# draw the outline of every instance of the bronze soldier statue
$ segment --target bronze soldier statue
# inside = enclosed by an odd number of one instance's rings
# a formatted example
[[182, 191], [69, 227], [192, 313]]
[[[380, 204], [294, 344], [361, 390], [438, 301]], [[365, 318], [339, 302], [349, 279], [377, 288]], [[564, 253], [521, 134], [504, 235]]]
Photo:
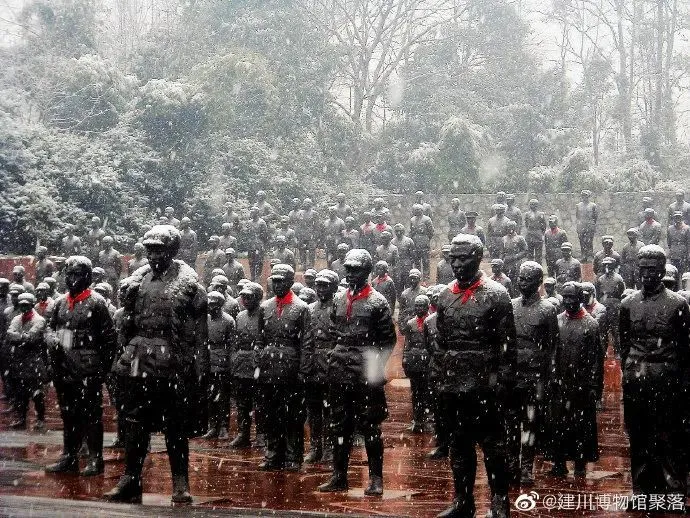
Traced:
[[407, 323], [412, 317], [414, 313], [414, 301], [418, 295], [425, 295], [428, 291], [421, 283], [421, 273], [418, 269], [414, 268], [409, 272], [406, 284], [408, 287], [402, 291], [398, 297], [399, 301], [398, 324], [400, 332], [403, 333]]
[[224, 222], [221, 226], [221, 234], [219, 237], [219, 247], [222, 251], [228, 248], [238, 248], [238, 241], [236, 236], [232, 235], [233, 228], [231, 223]]
[[263, 318], [261, 304], [264, 292], [261, 285], [248, 281], [242, 288], [239, 294], [243, 309], [239, 314], [236, 321], [237, 339], [231, 359], [233, 394], [236, 402], [238, 426], [238, 434], [230, 443], [230, 448], [245, 448], [251, 445], [250, 433], [251, 425], [251, 411], [255, 406], [255, 416], [257, 437], [260, 437], [264, 429], [263, 409], [257, 400], [255, 392], [256, 388], [255, 383], [256, 351], [261, 347]]
[[250, 209], [250, 218], [246, 223], [247, 246], [249, 265], [249, 279], [255, 282], [260, 279], [262, 273], [265, 253], [269, 240], [269, 235], [266, 221], [260, 216], [261, 212], [257, 206]]
[[180, 229], [181, 239], [180, 250], [178, 254], [178, 258], [186, 263], [194, 269], [196, 266], [196, 261], [198, 253], [198, 241], [196, 232], [190, 228], [191, 222], [189, 217], [185, 216], [180, 220]]
[[101, 249], [101, 240], [105, 237], [106, 233], [101, 227], [101, 221], [99, 217], [95, 216], [91, 218], [90, 229], [84, 237], [84, 250], [85, 256], [89, 258], [93, 262], [97, 261], [99, 252]]
[[335, 259], [337, 246], [340, 243], [342, 234], [345, 229], [344, 221], [339, 217], [337, 207], [331, 206], [328, 211], [329, 213], [329, 218], [323, 223], [324, 233], [324, 241], [327, 264], [329, 268]]
[[544, 237], [547, 227], [547, 220], [544, 212], [538, 210], [539, 202], [536, 198], [529, 201], [529, 211], [524, 214], [524, 221], [526, 229], [526, 240], [528, 248], [527, 258], [541, 264], [542, 260], [544, 244]]
[[511, 294], [513, 290], [513, 284], [512, 279], [505, 274], [504, 269], [504, 260], [496, 258], [491, 260], [490, 264], [492, 272], [491, 280], [500, 284]]
[[460, 207], [460, 202], [459, 198], [453, 198], [451, 201], [451, 210], [447, 215], [449, 229], [447, 235], [449, 243], [454, 236], [461, 233], [463, 228], [467, 223], [465, 212]]
[[341, 192], [336, 195], [336, 210], [338, 217], [344, 221], [347, 217], [351, 217], [352, 213], [352, 209], [346, 202], [346, 195]]
[[371, 286], [385, 297], [389, 305], [392, 314], [395, 310], [397, 295], [397, 287], [393, 279], [389, 274], [389, 264], [385, 261], [378, 261], [375, 266], [374, 271], [374, 276], [371, 282]]
[[6, 334], [7, 345], [13, 360], [7, 365], [2, 367], [7, 370], [7, 378], [14, 391], [14, 409], [17, 415], [17, 420], [9, 424], [9, 428], [13, 430], [25, 430], [27, 426], [26, 416], [28, 411], [29, 401], [33, 401], [36, 414], [36, 421], [33, 431], [39, 433], [46, 433], [45, 416], [45, 403], [44, 384], [48, 381], [46, 359], [46, 349], [44, 336], [46, 327], [46, 320], [33, 309], [36, 302], [34, 295], [27, 293], [23, 293], [18, 296], [18, 306], [19, 314], [10, 321]]
[[555, 356], [555, 369], [551, 384], [552, 400], [553, 459], [554, 465], [550, 473], [554, 476], [563, 477], [568, 473], [566, 460], [574, 460], [574, 475], [579, 478], [585, 478], [587, 462], [598, 460], [598, 445], [596, 415], [596, 404], [599, 380], [597, 369], [601, 347], [599, 327], [595, 319], [582, 307], [583, 293], [580, 284], [569, 281], [564, 284], [562, 294], [565, 311], [558, 316], [558, 323], [560, 338]]
[[508, 223], [510, 220], [505, 216], [506, 206], [501, 204], [494, 204], [491, 209], [496, 213], [489, 220], [487, 230], [488, 239], [487, 244], [488, 251], [491, 258], [500, 258], [501, 256], [503, 243], [503, 238], [508, 232]]
[[621, 251], [621, 262], [620, 273], [624, 280], [626, 288], [637, 288], [639, 276], [638, 265], [638, 251], [645, 245], [638, 240], [639, 231], [638, 228], [629, 228], [626, 233], [629, 241]]
[[474, 516], [475, 506], [473, 494], [477, 460], [475, 446], [477, 442], [482, 446], [491, 495], [491, 512], [493, 518], [509, 516], [508, 481], [503, 403], [506, 391], [513, 387], [516, 358], [516, 333], [510, 296], [503, 287], [483, 275], [479, 268], [483, 253], [482, 243], [477, 236], [458, 235], [451, 242], [451, 263], [457, 279], [440, 293], [437, 309], [437, 341], [439, 349], [443, 350], [441, 391], [444, 418], [449, 428], [451, 466], [455, 489], [455, 498], [452, 505], [438, 516], [455, 517]]
[[643, 244], [659, 244], [661, 238], [662, 228], [661, 224], [655, 219], [656, 214], [653, 208], [648, 208], [644, 210], [645, 215], [645, 219], [639, 226], [639, 236]]
[[91, 260], [82, 256], [72, 256], [66, 260], [66, 281], [68, 292], [57, 300], [48, 327], [46, 338], [49, 349], [54, 381], [63, 422], [63, 453], [57, 462], [46, 467], [46, 473], [78, 472], [78, 453], [85, 439], [89, 452], [89, 459], [86, 466], [80, 473], [84, 476], [93, 476], [103, 473], [104, 466], [103, 459], [102, 386], [115, 354], [116, 338], [112, 319], [104, 299], [90, 290], [92, 267]]
[[333, 443], [335, 439], [330, 432], [330, 405], [328, 401], [328, 355], [335, 345], [334, 339], [331, 329], [331, 313], [333, 309], [334, 296], [338, 289], [339, 277], [335, 272], [326, 269], [318, 272], [315, 282], [317, 301], [310, 305], [314, 346], [312, 354], [305, 361], [305, 376], [306, 402], [310, 432], [310, 450], [305, 459], [305, 463], [309, 464], [321, 461], [326, 462], [331, 462], [333, 458]]
[[298, 244], [300, 259], [300, 264], [303, 269], [313, 268], [314, 265], [317, 243], [320, 233], [321, 222], [318, 214], [313, 208], [313, 203], [310, 198], [306, 198], [302, 203], [302, 209], [299, 211], [295, 225], [295, 230]]
[[639, 252], [640, 290], [623, 299], [620, 311], [621, 356], [623, 368], [623, 396], [625, 425], [629, 436], [633, 493], [641, 495], [659, 494], [676, 495], [683, 503], [686, 492], [687, 461], [684, 454], [687, 450], [687, 438], [683, 428], [683, 419], [687, 418], [685, 396], [683, 390], [687, 374], [690, 324], [690, 309], [682, 296], [667, 289], [662, 282], [665, 273], [666, 253], [657, 245], [646, 245]]
[[669, 262], [675, 266], [681, 274], [687, 271], [688, 267], [688, 261], [690, 254], [690, 228], [683, 220], [683, 213], [677, 210], [673, 215], [673, 224], [668, 227], [667, 232], [667, 241], [669, 252]]
[[312, 352], [313, 341], [310, 312], [307, 304], [298, 298], [291, 289], [294, 282], [294, 270], [290, 265], [278, 264], [272, 267], [270, 279], [274, 296], [263, 303], [261, 314], [262, 343], [257, 353], [258, 391], [267, 424], [265, 429], [266, 439], [265, 458], [259, 469], [267, 471], [300, 471], [303, 459], [304, 394], [302, 384], [304, 369]]
[[466, 214], [467, 224], [462, 228], [460, 233], [465, 234], [472, 235], [476, 235], [480, 239], [483, 244], [486, 244], [486, 235], [483, 228], [480, 226], [476, 225], [476, 220], [479, 214], [475, 211], [467, 211]]
[[436, 278], [437, 284], [446, 285], [453, 281], [455, 277], [450, 262], [450, 244], [444, 244], [441, 249], [442, 259], [437, 263], [436, 274]]
[[190, 503], [188, 471], [189, 455], [189, 438], [205, 433], [207, 421], [206, 389], [209, 372], [209, 352], [207, 344], [207, 295], [194, 270], [183, 261], [175, 260], [180, 244], [180, 233], [174, 226], [156, 225], [144, 235], [143, 243], [147, 250], [148, 267], [140, 269], [131, 279], [124, 304], [122, 340], [125, 346], [112, 368], [122, 392], [121, 410], [125, 418], [125, 470], [116, 486], [103, 496], [110, 501], [140, 503], [142, 498], [142, 472], [151, 433], [160, 431], [164, 433], [172, 477], [174, 503]]
[[637, 214], [637, 221], [633, 222], [633, 226], [638, 227], [645, 222], [646, 218], [645, 210], [648, 208], [652, 208], [653, 201], [651, 197], [646, 196], [642, 198], [642, 205], [641, 210]]
[[520, 480], [520, 486], [529, 486], [534, 484], [533, 471], [534, 457], [538, 447], [543, 447], [544, 435], [544, 420], [547, 391], [551, 376], [552, 360], [559, 338], [557, 312], [553, 304], [541, 298], [539, 291], [543, 277], [543, 269], [539, 263], [528, 261], [521, 265], [516, 281], [521, 296], [512, 300], [517, 340], [516, 384], [508, 403], [506, 420], [508, 451], [508, 466], [512, 481]]
[[372, 258], [366, 250], [357, 249], [349, 251], [345, 261], [348, 289], [336, 294], [331, 315], [331, 325], [335, 346], [329, 356], [329, 395], [333, 436], [339, 438], [334, 442], [333, 459], [333, 471], [331, 479], [317, 488], [323, 492], [344, 491], [348, 489], [347, 471], [355, 424], [363, 435], [369, 468], [369, 484], [364, 491], [365, 495], [378, 496], [383, 495], [383, 459], [384, 447], [381, 435], [381, 423], [388, 415], [385, 392], [385, 366], [396, 342], [396, 334], [390, 310], [385, 298], [370, 286], [367, 281], [372, 269]]
[[[604, 273], [597, 279], [596, 286], [596, 292], [600, 301], [606, 308], [606, 320], [605, 329], [611, 332], [614, 350], [616, 357], [620, 358], [619, 312], [621, 303], [626, 286], [623, 277], [616, 272], [616, 266], [615, 259], [608, 257], [603, 260]], [[602, 344], [604, 355], [605, 356], [608, 340], [604, 340]]]
[[402, 361], [403, 370], [410, 381], [413, 423], [407, 428], [412, 434], [423, 433], [429, 423], [430, 413], [430, 395], [428, 370], [430, 357], [424, 343], [424, 321], [428, 315], [430, 302], [429, 298], [425, 295], [419, 295], [415, 298], [413, 307], [414, 315], [407, 323], [404, 329], [405, 342], [403, 350]]
[[430, 253], [431, 243], [434, 233], [434, 228], [433, 223], [430, 217], [424, 213], [424, 207], [418, 204], [414, 204], [412, 210], [413, 217], [410, 220], [410, 237], [415, 245], [415, 253], [414, 266], [422, 272], [423, 279], [428, 280], [430, 276]]
[[415, 252], [415, 246], [414, 241], [405, 235], [405, 227], [400, 222], [394, 226], [395, 238], [390, 242], [397, 247], [398, 254], [397, 263], [397, 267], [394, 272], [394, 281], [398, 290], [402, 290], [406, 287], [406, 283], [409, 272], [414, 266]]
[[134, 244], [134, 257], [128, 261], [127, 266], [127, 276], [131, 275], [139, 268], [148, 264], [148, 260], [145, 256], [145, 246], [141, 243], [138, 242]]
[[61, 249], [63, 254], [67, 257], [81, 254], [81, 249], [82, 245], [81, 243], [81, 239], [75, 235], [74, 230], [74, 225], [68, 224], [65, 228], [66, 236], [62, 240], [61, 245], [62, 245]]
[[[222, 268], [225, 261], [225, 255], [222, 249], [219, 248], [219, 242], [220, 238], [216, 234], [209, 237], [208, 243], [210, 248], [206, 255], [204, 263], [203, 274], [202, 280], [204, 285], [208, 286], [213, 276], [213, 270], [217, 268]], [[189, 266], [193, 269], [192, 265]]]
[[226, 262], [222, 267], [224, 273], [228, 280], [228, 285], [229, 293], [234, 297], [238, 295], [238, 283], [240, 280], [245, 278], [245, 273], [243, 265], [236, 259], [236, 252], [234, 248], [227, 248], [225, 251]]
[[171, 225], [177, 228], [180, 226], [180, 220], [175, 217], [174, 214], [175, 212], [173, 207], [168, 206], [164, 209], [164, 213], [167, 220], [167, 224]]
[[609, 235], [604, 235], [601, 240], [602, 244], [602, 249], [595, 254], [592, 264], [593, 271], [596, 278], [604, 273], [604, 270], [602, 262], [604, 258], [609, 257], [613, 258], [616, 262], [616, 269], [620, 265], [621, 259], [620, 254], [613, 249], [614, 243], [613, 237]]
[[[517, 234], [517, 226], [515, 222], [511, 220], [507, 226], [507, 234], [503, 237], [503, 241], [501, 257], [504, 262], [505, 272], [510, 279], [516, 279], [521, 265], [527, 255], [527, 244], [523, 236]], [[508, 290], [512, 296], [515, 292]]]
[[521, 233], [523, 222], [523, 216], [521, 210], [515, 206], [515, 195], [511, 193], [506, 195], [506, 217], [516, 223], [516, 232], [519, 236]]
[[564, 242], [561, 246], [561, 251], [562, 257], [556, 263], [554, 270], [555, 277], [557, 282], [556, 287], [557, 291], [560, 292], [564, 284], [569, 281], [578, 282], [582, 281], [582, 270], [580, 262], [572, 256], [572, 244], [568, 242]]
[[556, 215], [550, 215], [548, 221], [549, 228], [544, 232], [545, 252], [547, 268], [547, 272], [549, 276], [555, 276], [555, 267], [556, 263], [562, 256], [561, 247], [568, 239], [565, 231], [558, 227], [558, 219]]
[[577, 233], [580, 241], [581, 257], [583, 262], [588, 262], [593, 256], [593, 240], [596, 230], [596, 226], [598, 218], [598, 209], [595, 203], [590, 201], [591, 191], [584, 189], [581, 193], [581, 200], [576, 207], [576, 219]]
[[675, 212], [681, 212], [683, 222], [687, 225], [690, 225], [690, 204], [685, 199], [685, 194], [683, 190], [678, 190], [675, 194], [677, 200], [668, 207], [668, 221], [669, 225], [673, 224]]
[[210, 291], [207, 296], [208, 304], [208, 317], [207, 321], [208, 337], [207, 342], [209, 353], [210, 373], [208, 387], [208, 432], [201, 438], [208, 439], [227, 439], [230, 408], [231, 382], [231, 369], [232, 351], [235, 346], [236, 336], [236, 326], [234, 318], [224, 310], [225, 296], [219, 291]]
[[443, 374], [442, 369], [442, 362], [445, 352], [438, 348], [437, 339], [437, 329], [436, 325], [437, 319], [436, 307], [440, 293], [446, 286], [442, 285], [436, 285], [429, 288], [427, 292], [430, 301], [429, 314], [424, 322], [424, 345], [429, 356], [429, 365], [428, 369], [431, 404], [434, 420], [434, 429], [435, 447], [425, 456], [429, 459], [436, 460], [448, 457], [449, 451], [449, 440], [446, 423], [444, 419], [440, 387]]
[[36, 284], [53, 275], [55, 271], [54, 263], [48, 258], [48, 249], [44, 246], [38, 246], [36, 251], [35, 274], [35, 280]]

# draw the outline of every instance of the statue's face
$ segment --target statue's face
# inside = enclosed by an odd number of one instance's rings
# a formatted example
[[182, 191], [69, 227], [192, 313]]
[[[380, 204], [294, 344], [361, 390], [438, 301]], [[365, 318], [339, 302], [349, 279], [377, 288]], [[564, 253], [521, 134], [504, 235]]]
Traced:
[[29, 312], [33, 309], [33, 307], [30, 303], [26, 301], [22, 301], [22, 302], [18, 304], [18, 308], [21, 313], [25, 314]]
[[37, 300], [42, 302], [48, 299], [48, 291], [44, 289], [36, 289], [36, 296]]
[[91, 273], [87, 267], [79, 264], [71, 264], [66, 268], [65, 279], [65, 283], [70, 293], [74, 295], [78, 294], [89, 287], [91, 280]]
[[456, 279], [460, 282], [466, 282], [471, 280], [477, 275], [482, 257], [481, 251], [469, 244], [462, 244], [458, 245], [452, 245], [450, 253], [451, 265]]
[[170, 266], [173, 260], [174, 255], [168, 247], [161, 245], [152, 245], [146, 247], [148, 261], [151, 268], [154, 272], [159, 274], [165, 272]]
[[414, 305], [414, 311], [416, 316], [421, 317], [427, 314], [428, 310], [428, 306], [426, 303], [422, 302], [415, 302]]
[[662, 262], [652, 258], [642, 258], [639, 262], [639, 274], [641, 283], [644, 291], [650, 292], [655, 290], [661, 282], [665, 274], [665, 265], [660, 263]]
[[570, 313], [577, 313], [581, 309], [582, 305], [582, 292], [573, 287], [568, 287], [564, 289], [562, 294], [563, 300], [563, 307]]
[[411, 286], [416, 287], [420, 282], [420, 277], [415, 274], [413, 274], [408, 276], [408, 282]]
[[584, 304], [589, 305], [593, 303], [594, 301], [594, 293], [589, 289], [583, 289], [582, 294], [582, 300]]
[[241, 295], [242, 304], [247, 310], [252, 311], [259, 307], [261, 301], [259, 296], [255, 294], [250, 295], [245, 293]]
[[571, 249], [563, 248], [561, 250], [563, 258], [568, 259], [571, 257], [572, 251]]
[[611, 241], [605, 241], [604, 240], [603, 245], [604, 250], [608, 251], [612, 250], [613, 246], [613, 242]]
[[523, 296], [530, 296], [537, 292], [542, 281], [543, 272], [536, 269], [521, 268], [519, 273], [517, 282], [519, 290]]
[[287, 276], [282, 277], [272, 277], [272, 286], [274, 294], [279, 297], [283, 297], [287, 295], [294, 282], [294, 278]]
[[351, 289], [355, 290], [364, 286], [367, 281], [370, 271], [370, 269], [363, 266], [345, 265], [346, 276], [346, 280]]
[[553, 219], [550, 219], [548, 223], [550, 228], [553, 229], [555, 229], [557, 226], [557, 220]]
[[316, 282], [314, 286], [317, 296], [320, 301], [325, 303], [332, 299], [333, 295], [335, 292], [335, 287], [331, 283], [325, 282]]
[[538, 203], [534, 202], [531, 202], [529, 205], [530, 210], [535, 211], [536, 211], [538, 207]]
[[217, 298], [211, 298], [209, 299], [208, 300], [208, 312], [211, 313], [219, 313], [223, 305], [223, 301], [221, 299]]

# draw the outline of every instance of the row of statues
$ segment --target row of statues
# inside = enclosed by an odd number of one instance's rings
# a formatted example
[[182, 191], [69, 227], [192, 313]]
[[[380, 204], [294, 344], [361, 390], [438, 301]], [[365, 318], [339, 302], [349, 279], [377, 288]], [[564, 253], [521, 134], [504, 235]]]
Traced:
[[[102, 400], [104, 382], [116, 406], [125, 461], [122, 478], [104, 497], [117, 502], [142, 502], [142, 470], [152, 432], [164, 432], [172, 476], [174, 502], [189, 503], [189, 438], [219, 436], [227, 423], [230, 385], [236, 395], [239, 433], [233, 446], [248, 447], [252, 408], [264, 448], [263, 471], [301, 471], [304, 458], [304, 425], [307, 420], [315, 439], [308, 460], [329, 461], [333, 474], [317, 488], [324, 492], [348, 490], [349, 457], [356, 432], [362, 434], [369, 467], [368, 497], [384, 494], [382, 422], [387, 418], [385, 367], [396, 342], [395, 304], [380, 285], [392, 279], [366, 249], [350, 248], [341, 259], [344, 286], [336, 270], [325, 269], [313, 275], [313, 284], [295, 292], [295, 271], [292, 265], [278, 262], [271, 267], [269, 298], [260, 284], [244, 279], [234, 285], [220, 272], [207, 285], [180, 256], [181, 232], [172, 225], [156, 225], [141, 240], [147, 261], [118, 283], [119, 310], [108, 301], [107, 281], [94, 284], [92, 260], [81, 255], [66, 258], [63, 272], [66, 292], [50, 302], [43, 298], [48, 282], [37, 284], [38, 301], [25, 285], [20, 268], [12, 284], [0, 281], [0, 303], [5, 303], [2, 354], [5, 394], [24, 415], [32, 397], [37, 410], [42, 406], [41, 387], [50, 378], [57, 392], [64, 426], [63, 455], [45, 471], [96, 476], [103, 472]], [[449, 282], [425, 291], [420, 270], [410, 269], [399, 301], [397, 324], [406, 339], [402, 363], [411, 381], [412, 431], [419, 431], [430, 408], [438, 444], [431, 459], [449, 455], [455, 490], [454, 502], [441, 516], [473, 516], [475, 509], [473, 494], [477, 461], [475, 444], [482, 446], [491, 492], [491, 516], [509, 516], [508, 487], [533, 485], [533, 458], [542, 450], [553, 463], [552, 476], [565, 476], [568, 461], [574, 461], [575, 476], [584, 476], [587, 462], [597, 461], [596, 403], [601, 399], [603, 358], [609, 331], [597, 312], [595, 287], [570, 278], [552, 280], [548, 298], [538, 293], [546, 275], [540, 263], [524, 260], [512, 274], [517, 297], [511, 299], [500, 260], [491, 277], [480, 270], [485, 247], [479, 236], [461, 233], [451, 239], [445, 258], [453, 277]], [[690, 313], [686, 296], [666, 287], [667, 253], [654, 244], [638, 248], [635, 276], [627, 294], [621, 293], [620, 259], [608, 247], [597, 282], [604, 306], [611, 296], [623, 376], [625, 423], [630, 438], [633, 493], [684, 496], [688, 437], [687, 384]], [[564, 242], [556, 267], [576, 273]], [[85, 467], [80, 470], [78, 453], [84, 443], [90, 453]], [[237, 289], [238, 301], [228, 290]]]

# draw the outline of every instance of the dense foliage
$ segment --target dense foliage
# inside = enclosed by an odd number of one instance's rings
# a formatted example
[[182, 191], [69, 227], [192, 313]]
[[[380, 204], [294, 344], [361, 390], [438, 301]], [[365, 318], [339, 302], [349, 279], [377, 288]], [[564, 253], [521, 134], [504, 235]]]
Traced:
[[[378, 2], [307, 0], [167, 2], [165, 9], [154, 1], [133, 2], [126, 14], [115, 0], [98, 10], [93, 0], [33, 0], [17, 17], [24, 34], [0, 54], [0, 252], [32, 252], [37, 242], [55, 244], [69, 222], [82, 226], [91, 215], [108, 216], [107, 228], [124, 246], [168, 204], [178, 209], [188, 201], [202, 236], [217, 231], [224, 202], [232, 199], [240, 209], [248, 207], [257, 189], [267, 190], [270, 202], [282, 209], [293, 198], [310, 196], [326, 205], [340, 189], [354, 198], [376, 191], [479, 192], [497, 188], [519, 191], [630, 190], [676, 187], [677, 172], [687, 170], [687, 150], [677, 142], [673, 110], [646, 119], [629, 116], [621, 109], [620, 78], [611, 67], [615, 48], [604, 54], [605, 41], [577, 72], [565, 56], [558, 65], [536, 52], [526, 14], [506, 0], [382, 0]], [[558, 18], [563, 31], [578, 31], [573, 15], [587, 0], [559, 2]], [[680, 78], [686, 60], [672, 51], [669, 58]], [[666, 85], [670, 100], [679, 84]]]

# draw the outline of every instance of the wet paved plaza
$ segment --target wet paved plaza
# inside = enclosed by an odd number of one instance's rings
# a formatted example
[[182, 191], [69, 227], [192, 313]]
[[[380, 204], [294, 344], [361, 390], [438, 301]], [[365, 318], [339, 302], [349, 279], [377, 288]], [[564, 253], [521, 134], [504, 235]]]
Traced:
[[[197, 513], [235, 507], [258, 511], [313, 511], [320, 513], [433, 517], [452, 500], [452, 486], [448, 461], [429, 461], [424, 456], [433, 445], [432, 434], [412, 435], [406, 430], [411, 418], [408, 382], [398, 378], [387, 386], [391, 417], [384, 423], [385, 453], [384, 471], [385, 491], [383, 498], [363, 497], [363, 489], [367, 481], [366, 459], [363, 447], [355, 448], [350, 468], [350, 492], [341, 494], [321, 494], [315, 488], [328, 477], [329, 469], [322, 465], [305, 466], [302, 473], [266, 473], [256, 470], [263, 454], [257, 449], [235, 451], [228, 448], [228, 440], [192, 440], [190, 459], [190, 483]], [[43, 435], [20, 432], [0, 431], [0, 514], [10, 515], [9, 509], [44, 501], [39, 499], [6, 499], [8, 495], [97, 502], [101, 495], [115, 484], [124, 467], [122, 450], [106, 450], [105, 475], [84, 479], [73, 475], [44, 475], [42, 467], [57, 458], [61, 451], [61, 425], [54, 395], [51, 389], [48, 420], [49, 434]], [[584, 512], [581, 508], [603, 502], [607, 493], [614, 499], [631, 491], [626, 437], [623, 430], [619, 367], [616, 361], [608, 358], [606, 365], [606, 386], [604, 408], [599, 414], [600, 460], [591, 466], [586, 481], [577, 481], [571, 477], [563, 481], [547, 476], [550, 463], [538, 461], [536, 465], [536, 486], [532, 489], [540, 495], [536, 510], [521, 512], [514, 510], [515, 515], [538, 516], [544, 513], [550, 516], [610, 515], [612, 511]], [[154, 436], [144, 471], [144, 506], [169, 506], [171, 479], [162, 436]], [[488, 508], [489, 494], [484, 470], [480, 464], [477, 480], [478, 515]], [[539, 502], [545, 495], [555, 495], [564, 509], [546, 512]], [[106, 444], [113, 439], [112, 407], [105, 408]], [[119, 515], [137, 514], [136, 508], [116, 506]], [[61, 501], [59, 505], [76, 513], [82, 504], [69, 504]], [[0, 427], [6, 430], [10, 418], [1, 416]], [[521, 492], [517, 490], [510, 493], [513, 501]], [[102, 511], [114, 508], [108, 503]], [[233, 414], [233, 433], [236, 425]]]

